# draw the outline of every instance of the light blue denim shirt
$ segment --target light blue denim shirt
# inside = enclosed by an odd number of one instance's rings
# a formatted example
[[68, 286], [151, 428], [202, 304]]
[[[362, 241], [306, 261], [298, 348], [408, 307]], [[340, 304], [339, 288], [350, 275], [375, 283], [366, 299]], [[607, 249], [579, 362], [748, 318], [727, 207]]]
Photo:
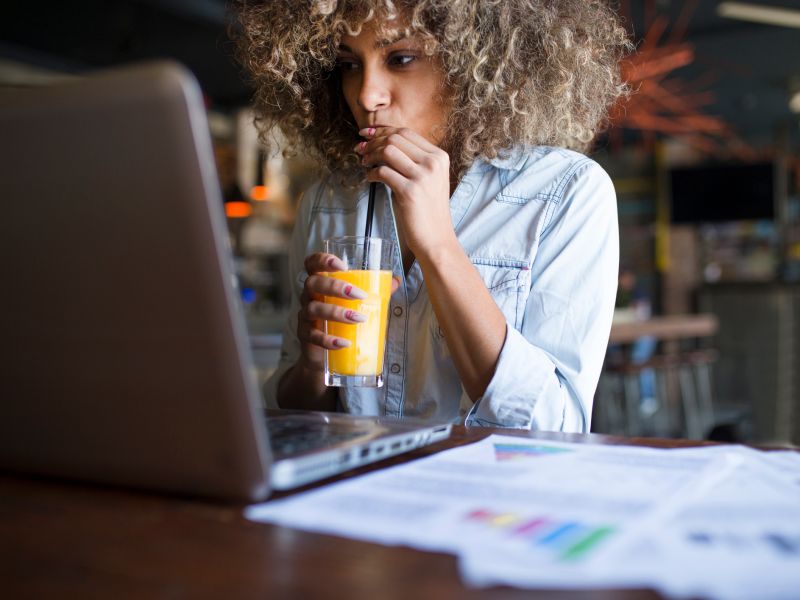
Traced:
[[[559, 148], [536, 147], [513, 151], [506, 159], [476, 160], [457, 186], [450, 200], [453, 227], [462, 246], [507, 320], [506, 337], [494, 374], [483, 396], [474, 404], [464, 390], [428, 296], [421, 269], [416, 261], [405, 276], [398, 248], [393, 272], [404, 282], [391, 298], [384, 387], [339, 389], [340, 408], [353, 414], [407, 416], [479, 425], [579, 432], [589, 432], [593, 399], [609, 336], [618, 276], [619, 244], [615, 193], [610, 179], [600, 166], [581, 154]], [[366, 218], [367, 189], [345, 190], [330, 177], [311, 188], [301, 201], [290, 249], [290, 273], [294, 274], [291, 312], [285, 331], [280, 366], [264, 387], [268, 405], [274, 406], [277, 381], [301, 354], [296, 332], [300, 296], [306, 275], [302, 262], [308, 254], [323, 250], [323, 240], [337, 236], [362, 234]], [[381, 188], [376, 198], [373, 234], [397, 241], [388, 188]]]

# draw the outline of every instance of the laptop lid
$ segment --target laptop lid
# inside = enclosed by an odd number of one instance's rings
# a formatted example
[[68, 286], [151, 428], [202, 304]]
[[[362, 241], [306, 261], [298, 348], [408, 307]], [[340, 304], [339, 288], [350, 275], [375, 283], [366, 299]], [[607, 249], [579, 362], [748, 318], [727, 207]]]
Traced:
[[0, 399], [0, 468], [208, 496], [254, 500], [267, 496], [270, 458], [244, 324], [239, 308], [203, 101], [197, 82], [184, 68], [171, 63], [158, 63], [112, 72], [57, 86], [5, 92], [0, 96], [0, 197], [5, 211], [0, 221]]

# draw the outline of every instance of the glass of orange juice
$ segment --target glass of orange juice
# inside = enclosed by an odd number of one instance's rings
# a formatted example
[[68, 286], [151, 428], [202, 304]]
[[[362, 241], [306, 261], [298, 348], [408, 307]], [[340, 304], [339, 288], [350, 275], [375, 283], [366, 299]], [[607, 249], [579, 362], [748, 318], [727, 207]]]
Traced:
[[392, 285], [393, 242], [375, 237], [346, 236], [325, 240], [325, 251], [340, 258], [348, 270], [329, 272], [325, 276], [343, 280], [367, 293], [367, 299], [360, 300], [326, 296], [326, 302], [357, 311], [367, 318], [364, 322], [351, 324], [332, 321], [325, 321], [325, 333], [349, 340], [351, 346], [325, 351], [325, 383], [329, 386], [379, 387], [383, 385], [383, 367], [389, 303]]

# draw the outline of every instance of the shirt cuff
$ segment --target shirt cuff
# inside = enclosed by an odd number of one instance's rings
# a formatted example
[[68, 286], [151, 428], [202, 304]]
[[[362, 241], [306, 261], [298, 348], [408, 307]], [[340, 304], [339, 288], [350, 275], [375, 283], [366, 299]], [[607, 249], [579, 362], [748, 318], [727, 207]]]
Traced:
[[498, 360], [494, 374], [484, 394], [474, 405], [464, 421], [467, 426], [481, 426], [549, 430], [561, 430], [564, 422], [565, 396], [553, 362], [543, 350], [530, 344], [521, 333], [506, 323], [506, 338]]

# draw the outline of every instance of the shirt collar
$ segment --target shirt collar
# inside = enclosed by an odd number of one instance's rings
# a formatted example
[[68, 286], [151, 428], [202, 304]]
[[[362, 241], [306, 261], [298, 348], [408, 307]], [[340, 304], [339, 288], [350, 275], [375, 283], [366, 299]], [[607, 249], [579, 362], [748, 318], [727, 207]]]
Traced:
[[501, 151], [496, 158], [490, 159], [486, 162], [496, 168], [506, 170], [520, 170], [525, 159], [525, 153], [522, 147], [517, 146], [509, 150]]

